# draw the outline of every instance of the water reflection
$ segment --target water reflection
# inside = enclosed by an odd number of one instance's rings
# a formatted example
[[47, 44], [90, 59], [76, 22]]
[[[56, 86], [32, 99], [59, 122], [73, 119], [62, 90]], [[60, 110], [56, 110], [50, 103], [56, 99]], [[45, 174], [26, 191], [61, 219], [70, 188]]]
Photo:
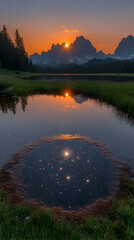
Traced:
[[[4, 93], [5, 94], [0, 94], [0, 110], [4, 113], [8, 113], [8, 111], [10, 111], [15, 114], [16, 114], [17, 107], [21, 106], [22, 111], [25, 112], [28, 105], [28, 100], [32, 97], [26, 96], [28, 97], [22, 97], [14, 96]], [[88, 100], [92, 101], [91, 100], [89, 97], [79, 94], [80, 95], [74, 95], [69, 92], [69, 91], [65, 91], [61, 97], [61, 101], [63, 101], [63, 98], [73, 99], [77, 104], [83, 104], [83, 103], [88, 101]], [[115, 108], [117, 107], [112, 107], [113, 112], [119, 118], [121, 122], [125, 120], [125, 121], [129, 121], [132, 124], [134, 124], [134, 118], [129, 115], [123, 112]], [[109, 105], [109, 103], [104, 102], [97, 99], [92, 99], [93, 102], [94, 100], [94, 103], [98, 104], [103, 107], [104, 106], [106, 106], [111, 107], [111, 105]], [[65, 105], [64, 110], [66, 110], [70, 108], [77, 108], [77, 106], [73, 105], [71, 100], [71, 104], [67, 105]], [[55, 99], [57, 96], [58, 95], [54, 95]], [[53, 95], [49, 95], [52, 96], [53, 98]]]
[[[23, 110], [24, 113], [28, 104], [28, 99], [29, 99], [28, 95], [27, 97], [20, 97], [7, 94], [0, 94], [0, 110], [4, 113], [8, 113], [8, 111], [12, 111], [15, 115], [16, 113], [17, 106], [19, 107], [20, 104], [22, 110]], [[81, 95], [75, 95], [77, 96], [72, 95], [71, 97], [71, 94], [69, 92], [65, 92], [63, 95], [63, 97], [69, 98], [67, 97], [74, 99], [76, 103], [81, 104], [89, 99], [88, 97], [85, 97]]]
[[76, 103], [82, 104], [83, 102], [88, 101], [89, 98], [82, 95], [75, 95], [77, 96], [73, 96], [73, 100], [74, 99]]
[[99, 198], [104, 198], [109, 195], [112, 191], [113, 173], [113, 167], [111, 161], [102, 154], [97, 147], [81, 140], [56, 140], [52, 142], [47, 142], [31, 151], [25, 156], [22, 162], [23, 164], [23, 169], [22, 164], [17, 167], [16, 174], [22, 168], [21, 172], [18, 178], [20, 182], [23, 179], [25, 190], [28, 195], [28, 199], [36, 199], [43, 201], [47, 206], [52, 207], [56, 206], [61, 207], [65, 209], [78, 209], [83, 207], [94, 202]]
[[19, 97], [10, 95], [10, 96], [7, 94], [0, 94], [0, 109], [3, 113], [7, 113], [8, 111], [12, 111], [15, 115], [17, 106], [18, 105], [20, 104], [23, 111], [25, 112], [26, 108], [26, 107], [28, 104], [28, 97]]
[[[79, 134], [83, 136], [90, 136], [94, 139], [96, 139], [109, 145], [114, 155], [121, 159], [125, 160], [128, 159], [133, 163], [134, 149], [134, 134], [133, 119], [129, 120], [126, 115], [116, 112], [114, 108], [108, 105], [81, 95], [74, 96], [70, 95], [67, 98], [63, 92], [63, 96], [43, 95], [36, 95], [22, 98], [5, 95], [0, 95], [0, 118], [1, 122], [0, 127], [0, 167], [7, 161], [9, 157], [27, 144], [42, 137], [64, 134], [70, 134], [72, 135]], [[66, 92], [70, 92], [67, 88]]]
[[104, 81], [121, 82], [134, 81], [134, 80], [133, 76], [122, 76], [119, 74], [115, 76], [106, 75], [102, 75], [100, 74], [99, 76], [94, 74], [82, 74], [84, 75], [78, 74], [57, 74], [53, 75], [50, 74], [46, 75], [48, 74], [44, 75], [38, 75], [30, 77], [24, 78], [27, 79], [33, 80], [48, 81], [66, 81]]

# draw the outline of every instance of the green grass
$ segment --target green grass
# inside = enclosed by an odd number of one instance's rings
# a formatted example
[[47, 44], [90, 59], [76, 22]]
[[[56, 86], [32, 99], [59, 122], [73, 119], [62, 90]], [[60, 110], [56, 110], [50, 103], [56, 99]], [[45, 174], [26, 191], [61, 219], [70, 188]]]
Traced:
[[[6, 74], [0, 74], [0, 89], [8, 88], [8, 87], [12, 86], [11, 93], [20, 96], [25, 96], [34, 94], [38, 93], [41, 94], [45, 93], [54, 94], [63, 94], [65, 90], [68, 90], [74, 94], [83, 94], [92, 98], [94, 98], [112, 105], [122, 112], [128, 114], [129, 117], [134, 117], [134, 82], [89, 82], [85, 81], [65, 82], [58, 81], [60, 82], [48, 82], [38, 81], [22, 80], [17, 74], [13, 72], [5, 73]], [[25, 76], [28, 76], [29, 73], [25, 73]], [[22, 73], [19, 75], [22, 76]]]
[[129, 190], [129, 194], [126, 200], [117, 199], [113, 200], [110, 211], [104, 216], [98, 219], [91, 217], [86, 220], [87, 221], [82, 223], [70, 222], [65, 222], [65, 219], [59, 220], [54, 218], [52, 214], [48, 211], [43, 210], [33, 206], [27, 205], [11, 205], [10, 201], [5, 198], [5, 195], [1, 190], [0, 195], [0, 239], [3, 240], [13, 239], [14, 240], [35, 240], [86, 240], [134, 240], [134, 200], [133, 196], [134, 192], [134, 184], [131, 183], [129, 179], [126, 179], [126, 184]]
[[[3, 192], [2, 190], [0, 193], [0, 240], [6, 240], [10, 239], [15, 240], [78, 240], [134, 240], [134, 185], [129, 179], [125, 179], [125, 186], [128, 191], [127, 199], [116, 199], [112, 202], [111, 211], [99, 219], [92, 218], [88, 218], [85, 223], [77, 224], [74, 222], [65, 222], [65, 220], [60, 221], [54, 218], [51, 213], [41, 209], [32, 206], [12, 205]], [[53, 82], [49, 83], [47, 82], [23, 80], [19, 77], [31, 75], [28, 73], [20, 73], [4, 70], [0, 70], [0, 89], [3, 90], [12, 86], [11, 93], [20, 96], [25, 96], [37, 93], [42, 94], [44, 93], [63, 94], [66, 89], [71, 93], [82, 94], [105, 102], [112, 105], [122, 112], [128, 114], [129, 117], [134, 117], [134, 83], [130, 82], [119, 83], [111, 82]], [[25, 217], [29, 217], [28, 221]]]

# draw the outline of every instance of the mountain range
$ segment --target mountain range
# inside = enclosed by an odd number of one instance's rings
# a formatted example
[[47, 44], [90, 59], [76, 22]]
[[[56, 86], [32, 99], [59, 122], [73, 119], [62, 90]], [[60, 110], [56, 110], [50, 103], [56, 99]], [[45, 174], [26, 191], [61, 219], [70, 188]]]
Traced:
[[116, 49], [114, 53], [115, 54], [106, 54], [102, 51], [97, 51], [96, 49], [88, 39], [86, 39], [82, 36], [77, 37], [75, 41], [67, 48], [65, 47], [65, 43], [56, 45], [52, 44], [51, 50], [49, 50], [46, 52], [43, 51], [40, 56], [38, 53], [36, 53], [30, 56], [30, 60], [32, 61], [33, 65], [38, 65], [42, 67], [54, 67], [64, 65], [73, 64], [82, 65], [87, 63], [93, 59], [95, 59], [99, 61], [101, 60], [110, 59], [115, 59], [119, 60], [132, 59], [134, 58], [134, 37], [131, 35], [126, 38], [123, 38]]

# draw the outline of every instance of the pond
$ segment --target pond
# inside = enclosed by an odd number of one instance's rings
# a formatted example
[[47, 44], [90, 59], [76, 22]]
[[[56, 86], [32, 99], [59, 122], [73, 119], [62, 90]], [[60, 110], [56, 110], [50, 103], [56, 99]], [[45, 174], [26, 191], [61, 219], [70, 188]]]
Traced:
[[[0, 128], [0, 168], [4, 165], [14, 153], [26, 146], [45, 137], [64, 136], [74, 136], [76, 135], [83, 136], [82, 139], [59, 139], [59, 141], [51, 141], [35, 148], [27, 154], [23, 160], [24, 162], [21, 173], [21, 178], [27, 186], [26, 190], [30, 197], [44, 201], [48, 207], [56, 206], [60, 206], [66, 209], [78, 209], [92, 203], [99, 198], [104, 198], [112, 193], [112, 186], [114, 178], [113, 175], [114, 168], [110, 160], [95, 146], [84, 141], [83, 138], [88, 137], [103, 144], [105, 144], [115, 158], [126, 161], [134, 167], [133, 155], [134, 157], [134, 129], [133, 122], [121, 115], [111, 107], [89, 98], [80, 95], [72, 96], [69, 93], [62, 96], [54, 95], [37, 95], [26, 97], [9, 97], [6, 95], [0, 95], [0, 117], [1, 121]], [[16, 173], [19, 168], [19, 164], [16, 168]]]
[[104, 198], [112, 194], [114, 175], [114, 164], [108, 157], [108, 152], [103, 145], [88, 138], [76, 135], [75, 136], [66, 135], [56, 136], [52, 138], [46, 138], [35, 143], [24, 150], [24, 154], [20, 153], [19, 160], [11, 171], [16, 178], [17, 182], [21, 183], [20, 194], [22, 191], [26, 198], [36, 200], [40, 205], [42, 204], [51, 207], [60, 207], [64, 209], [73, 209], [77, 210], [95, 202], [97, 199]]
[[30, 77], [24, 78], [25, 79], [33, 80], [44, 81], [77, 81], [104, 81], [121, 82], [134, 81], [134, 77], [130, 75], [121, 76], [120, 74], [114, 76], [109, 74], [110, 75], [87, 74], [54, 74], [48, 74], [44, 75], [38, 75]]

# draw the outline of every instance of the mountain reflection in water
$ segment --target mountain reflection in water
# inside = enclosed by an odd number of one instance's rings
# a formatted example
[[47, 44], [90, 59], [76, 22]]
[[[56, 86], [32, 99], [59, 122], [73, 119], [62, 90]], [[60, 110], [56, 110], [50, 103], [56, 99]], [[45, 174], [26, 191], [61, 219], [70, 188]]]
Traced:
[[[26, 108], [28, 104], [28, 98], [30, 97], [22, 97], [14, 96], [6, 94], [0, 94], [0, 110], [4, 113], [8, 113], [6, 112], [11, 111], [15, 114], [16, 114], [16, 111], [17, 105], [21, 104], [20, 105], [22, 110], [25, 112]], [[80, 104], [89, 99], [88, 97], [85, 97], [81, 95], [75, 95], [77, 96], [72, 96], [72, 97], [75, 101], [75, 102]], [[66, 97], [68, 97], [67, 95]]]
[[64, 134], [68, 134], [72, 135], [79, 134], [83, 136], [88, 136], [99, 141], [107, 144], [111, 148], [113, 153], [121, 159], [127, 159], [133, 163], [134, 149], [133, 142], [134, 144], [134, 130], [133, 119], [129, 119], [126, 115], [122, 114], [114, 108], [108, 105], [82, 95], [72, 96], [68, 89], [69, 96], [66, 97], [64, 91], [63, 96], [55, 95], [36, 95], [25, 97], [14, 97], [6, 94], [0, 95], [0, 118], [1, 122], [0, 127], [0, 167], [8, 160], [11, 155], [18, 151], [26, 145], [42, 137], [53, 136]]

